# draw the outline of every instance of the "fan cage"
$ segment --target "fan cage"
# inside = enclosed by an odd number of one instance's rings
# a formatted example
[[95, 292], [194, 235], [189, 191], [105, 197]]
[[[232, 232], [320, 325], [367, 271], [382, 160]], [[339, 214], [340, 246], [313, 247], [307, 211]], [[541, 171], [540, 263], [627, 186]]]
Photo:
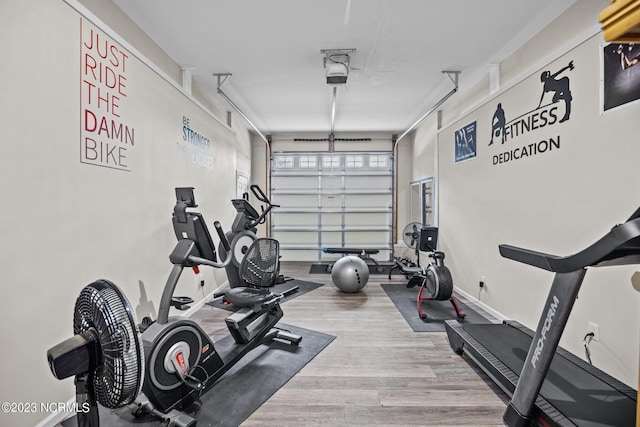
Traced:
[[117, 408], [133, 402], [141, 390], [144, 373], [144, 361], [141, 344], [137, 330], [135, 317], [125, 296], [113, 283], [101, 280], [86, 286], [81, 292], [75, 304], [74, 317], [74, 333], [78, 334], [92, 328], [97, 332], [101, 358], [96, 364], [96, 368], [90, 375], [96, 399], [99, 403], [108, 408]]
[[414, 222], [406, 225], [403, 230], [402, 235], [404, 243], [410, 248], [415, 249], [419, 243], [420, 237], [420, 232], [422, 227], [422, 223]]

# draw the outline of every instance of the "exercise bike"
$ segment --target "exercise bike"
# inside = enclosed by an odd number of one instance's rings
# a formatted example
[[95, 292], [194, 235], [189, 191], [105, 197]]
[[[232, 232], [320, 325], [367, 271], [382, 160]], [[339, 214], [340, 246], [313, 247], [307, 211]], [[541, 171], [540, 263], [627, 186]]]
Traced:
[[424, 268], [419, 265], [413, 266], [405, 266], [399, 262], [395, 264], [410, 279], [406, 286], [410, 288], [420, 285], [420, 289], [417, 298], [417, 308], [420, 319], [428, 319], [428, 315], [423, 308], [423, 302], [432, 300], [441, 301], [448, 300], [452, 305], [456, 313], [457, 319], [462, 319], [467, 316], [461, 309], [453, 295], [453, 280], [450, 272], [444, 263], [445, 253], [436, 250], [437, 246], [438, 227], [421, 227], [419, 235], [419, 240], [416, 246], [416, 255], [419, 262], [419, 256], [418, 251], [424, 252], [428, 252], [428, 257], [433, 260], [428, 266]]
[[[259, 186], [254, 184], [250, 186], [251, 191], [260, 202], [265, 203], [261, 207], [261, 214], [248, 201], [249, 195], [245, 192], [242, 199], [234, 199], [231, 201], [237, 213], [232, 224], [230, 231], [226, 233], [226, 240], [231, 244], [225, 246], [222, 242], [217, 246], [221, 261], [226, 261], [229, 256], [232, 262], [226, 264], [225, 269], [230, 287], [232, 288], [245, 285], [239, 276], [239, 268], [250, 246], [257, 238], [257, 226], [264, 223], [269, 212], [275, 207], [279, 207], [279, 205], [273, 204]], [[284, 281], [279, 275], [279, 282]]]
[[[192, 188], [176, 188], [176, 203], [173, 214], [173, 225], [178, 242], [169, 257], [173, 266], [162, 295], [157, 320], [146, 327], [142, 334], [138, 334], [132, 308], [120, 290], [108, 281], [97, 281], [85, 287], [77, 301], [74, 316], [74, 336], [50, 349], [47, 354], [51, 370], [58, 379], [76, 376], [79, 425], [99, 426], [96, 400], [109, 409], [135, 404], [134, 415], [150, 413], [163, 419], [168, 426], [193, 427], [197, 421], [184, 411], [247, 353], [263, 343], [276, 339], [297, 346], [303, 337], [274, 327], [284, 314], [279, 304], [283, 295], [269, 292], [268, 288], [275, 284], [279, 254], [278, 241], [271, 239], [257, 239], [250, 245], [239, 269], [239, 276], [248, 286], [229, 289], [225, 294], [226, 299], [241, 309], [224, 319], [235, 343], [223, 349], [217, 347], [197, 323], [188, 318], [168, 317], [174, 291], [184, 268], [192, 267], [196, 272], [200, 264], [223, 269], [232, 259], [217, 263], [216, 251], [202, 214], [187, 210], [196, 206]], [[217, 221], [215, 227], [223, 245], [230, 248], [220, 225]]]

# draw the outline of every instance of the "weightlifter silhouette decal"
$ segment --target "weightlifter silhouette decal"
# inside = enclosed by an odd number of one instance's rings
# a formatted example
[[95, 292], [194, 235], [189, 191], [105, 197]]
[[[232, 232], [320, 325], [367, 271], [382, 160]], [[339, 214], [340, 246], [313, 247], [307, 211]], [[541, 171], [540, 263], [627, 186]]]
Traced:
[[572, 98], [570, 88], [570, 83], [569, 78], [565, 76], [558, 79], [555, 78], [565, 71], [574, 69], [573, 61], [570, 61], [568, 65], [552, 75], [549, 71], [543, 71], [541, 75], [540, 79], [543, 84], [543, 90], [538, 107], [540, 109], [545, 93], [550, 92], [554, 93], [552, 100], [553, 103], [563, 100], [565, 104], [565, 113], [562, 119], [560, 119], [559, 124], [569, 119], [571, 108], [571, 104]]

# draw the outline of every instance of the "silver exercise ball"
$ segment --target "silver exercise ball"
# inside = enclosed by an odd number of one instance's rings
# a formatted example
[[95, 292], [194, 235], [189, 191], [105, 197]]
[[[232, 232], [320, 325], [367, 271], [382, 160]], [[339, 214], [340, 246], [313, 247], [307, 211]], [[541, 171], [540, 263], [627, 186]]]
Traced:
[[364, 260], [356, 256], [345, 256], [336, 261], [332, 268], [331, 275], [334, 285], [342, 292], [349, 293], [353, 293], [361, 291], [367, 283], [369, 278], [369, 269]]

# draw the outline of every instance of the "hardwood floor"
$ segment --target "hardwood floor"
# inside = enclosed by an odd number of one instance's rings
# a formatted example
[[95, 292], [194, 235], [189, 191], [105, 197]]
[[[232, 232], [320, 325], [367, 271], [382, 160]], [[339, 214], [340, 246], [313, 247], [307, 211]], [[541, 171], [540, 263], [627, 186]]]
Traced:
[[[365, 425], [388, 426], [502, 426], [502, 414], [506, 406], [505, 395], [480, 373], [450, 349], [445, 333], [414, 333], [379, 284], [390, 282], [385, 275], [372, 275], [364, 292], [353, 294], [340, 293], [331, 284], [330, 275], [308, 274], [309, 264], [283, 264], [282, 273], [299, 279], [329, 284], [285, 303], [283, 307], [286, 323], [334, 335], [336, 339], [244, 422], [242, 426], [348, 426]], [[396, 276], [395, 281], [404, 282], [403, 276]]]

